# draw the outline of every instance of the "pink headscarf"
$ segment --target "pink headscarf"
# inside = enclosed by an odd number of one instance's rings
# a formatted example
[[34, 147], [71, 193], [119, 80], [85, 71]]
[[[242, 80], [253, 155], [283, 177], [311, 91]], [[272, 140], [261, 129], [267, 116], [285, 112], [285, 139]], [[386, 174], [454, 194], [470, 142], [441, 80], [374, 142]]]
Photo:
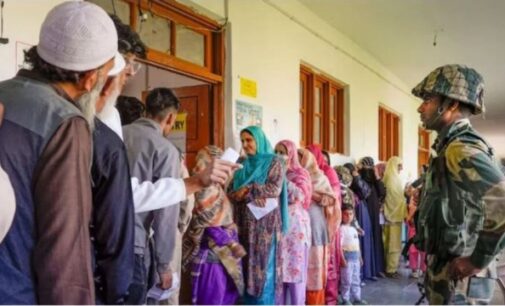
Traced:
[[335, 171], [326, 161], [321, 150], [318, 146], [314, 145], [310, 145], [306, 148], [314, 155], [318, 166], [324, 173], [328, 179], [336, 196], [337, 196], [338, 207], [340, 207], [340, 202], [341, 190], [340, 181]]
[[302, 205], [306, 210], [310, 207], [312, 195], [312, 185], [310, 175], [308, 171], [301, 166], [298, 159], [298, 155], [296, 145], [292, 141], [288, 140], [283, 140], [278, 143], [285, 147], [288, 154], [286, 175], [287, 179], [295, 184], [303, 192], [304, 196], [304, 200]]

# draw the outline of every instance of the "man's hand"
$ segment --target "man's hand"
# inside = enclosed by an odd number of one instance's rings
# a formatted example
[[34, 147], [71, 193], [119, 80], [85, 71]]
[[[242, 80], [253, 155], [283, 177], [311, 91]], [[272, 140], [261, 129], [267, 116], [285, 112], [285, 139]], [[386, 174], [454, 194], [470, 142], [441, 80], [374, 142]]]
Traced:
[[158, 284], [159, 287], [164, 290], [171, 288], [172, 284], [172, 274], [171, 270], [168, 270], [168, 271], [161, 273], [159, 273], [160, 280], [160, 284]]
[[471, 262], [469, 257], [460, 257], [453, 260], [450, 264], [448, 268], [448, 273], [450, 278], [456, 280], [460, 280], [467, 277], [472, 276], [480, 272], [481, 269], [475, 267]]
[[211, 163], [203, 171], [198, 174], [199, 180], [203, 187], [207, 187], [214, 183], [225, 185], [229, 178], [233, 175], [234, 171], [242, 167], [240, 164], [232, 163], [224, 160], [218, 159], [213, 159]]

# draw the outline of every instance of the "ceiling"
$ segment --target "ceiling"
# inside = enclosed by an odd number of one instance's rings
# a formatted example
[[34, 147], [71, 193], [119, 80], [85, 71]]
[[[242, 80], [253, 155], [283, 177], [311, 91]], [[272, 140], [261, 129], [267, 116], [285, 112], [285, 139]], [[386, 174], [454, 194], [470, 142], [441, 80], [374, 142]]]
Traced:
[[[435, 68], [442, 65], [455, 63], [467, 65], [474, 68], [483, 75], [485, 82], [485, 91], [486, 119], [479, 117], [472, 119], [477, 129], [487, 135], [503, 134], [505, 127], [505, 1], [501, 0], [350, 0], [298, 0], [304, 5], [336, 29], [362, 47], [409, 86], [413, 87]], [[437, 33], [436, 46], [434, 46], [435, 33]]]

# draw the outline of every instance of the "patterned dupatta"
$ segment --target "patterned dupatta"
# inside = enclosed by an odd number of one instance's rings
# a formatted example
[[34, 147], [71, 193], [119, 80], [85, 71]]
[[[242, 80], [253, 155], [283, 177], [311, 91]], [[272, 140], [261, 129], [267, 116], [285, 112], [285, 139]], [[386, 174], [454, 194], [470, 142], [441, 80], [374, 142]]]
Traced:
[[[231, 204], [226, 194], [220, 185], [212, 185], [195, 194], [195, 205], [192, 218], [189, 226], [183, 237], [182, 252], [182, 267], [184, 271], [189, 271], [191, 263], [195, 263], [195, 259], [199, 252], [204, 233], [207, 229], [208, 234], [212, 233], [211, 228], [220, 228], [231, 236], [233, 231], [236, 231], [236, 226], [233, 222], [233, 212]], [[234, 281], [239, 291], [243, 292], [244, 286], [242, 272], [238, 259], [234, 258], [229, 246], [219, 246], [211, 235], [207, 238], [209, 247], [218, 257], [225, 268]], [[213, 158], [219, 158], [223, 153], [220, 148], [211, 145], [204, 148], [197, 153], [195, 171], [201, 171], [209, 165]], [[202, 262], [196, 262], [196, 264], [202, 264]]]
[[286, 176], [288, 180], [292, 182], [303, 192], [304, 196], [304, 200], [302, 204], [303, 208], [307, 210], [310, 206], [312, 194], [312, 184], [309, 172], [300, 165], [298, 158], [297, 150], [296, 146], [292, 141], [288, 140], [285, 140], [278, 142], [285, 147], [288, 154], [287, 167]]
[[[336, 205], [336, 197], [333, 189], [329, 181], [329, 180], [319, 167], [313, 154], [308, 149], [299, 149], [297, 153], [301, 156], [300, 161], [301, 165], [309, 172], [311, 178], [313, 189], [313, 193], [317, 193], [323, 196], [323, 203], [318, 203], [323, 205], [328, 226], [328, 234], [331, 242], [332, 240], [337, 228], [337, 222], [338, 214]], [[329, 199], [329, 203], [325, 202]]]

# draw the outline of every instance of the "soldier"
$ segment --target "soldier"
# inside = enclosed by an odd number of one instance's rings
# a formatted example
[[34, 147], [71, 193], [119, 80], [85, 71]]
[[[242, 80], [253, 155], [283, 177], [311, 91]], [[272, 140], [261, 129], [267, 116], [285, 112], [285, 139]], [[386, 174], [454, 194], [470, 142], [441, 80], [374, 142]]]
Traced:
[[491, 299], [494, 287], [493, 271], [496, 256], [503, 248], [505, 244], [505, 179], [493, 157], [493, 150], [486, 142], [472, 127], [468, 117], [484, 112], [483, 97], [484, 84], [481, 75], [473, 69], [459, 65], [446, 65], [436, 69], [411, 91], [416, 96], [422, 98], [423, 102], [418, 109], [423, 124], [427, 129], [436, 131], [438, 136], [433, 146], [434, 152], [431, 157], [425, 180], [419, 211], [417, 245], [428, 254], [428, 271], [425, 279], [426, 293], [431, 304], [487, 302]]

